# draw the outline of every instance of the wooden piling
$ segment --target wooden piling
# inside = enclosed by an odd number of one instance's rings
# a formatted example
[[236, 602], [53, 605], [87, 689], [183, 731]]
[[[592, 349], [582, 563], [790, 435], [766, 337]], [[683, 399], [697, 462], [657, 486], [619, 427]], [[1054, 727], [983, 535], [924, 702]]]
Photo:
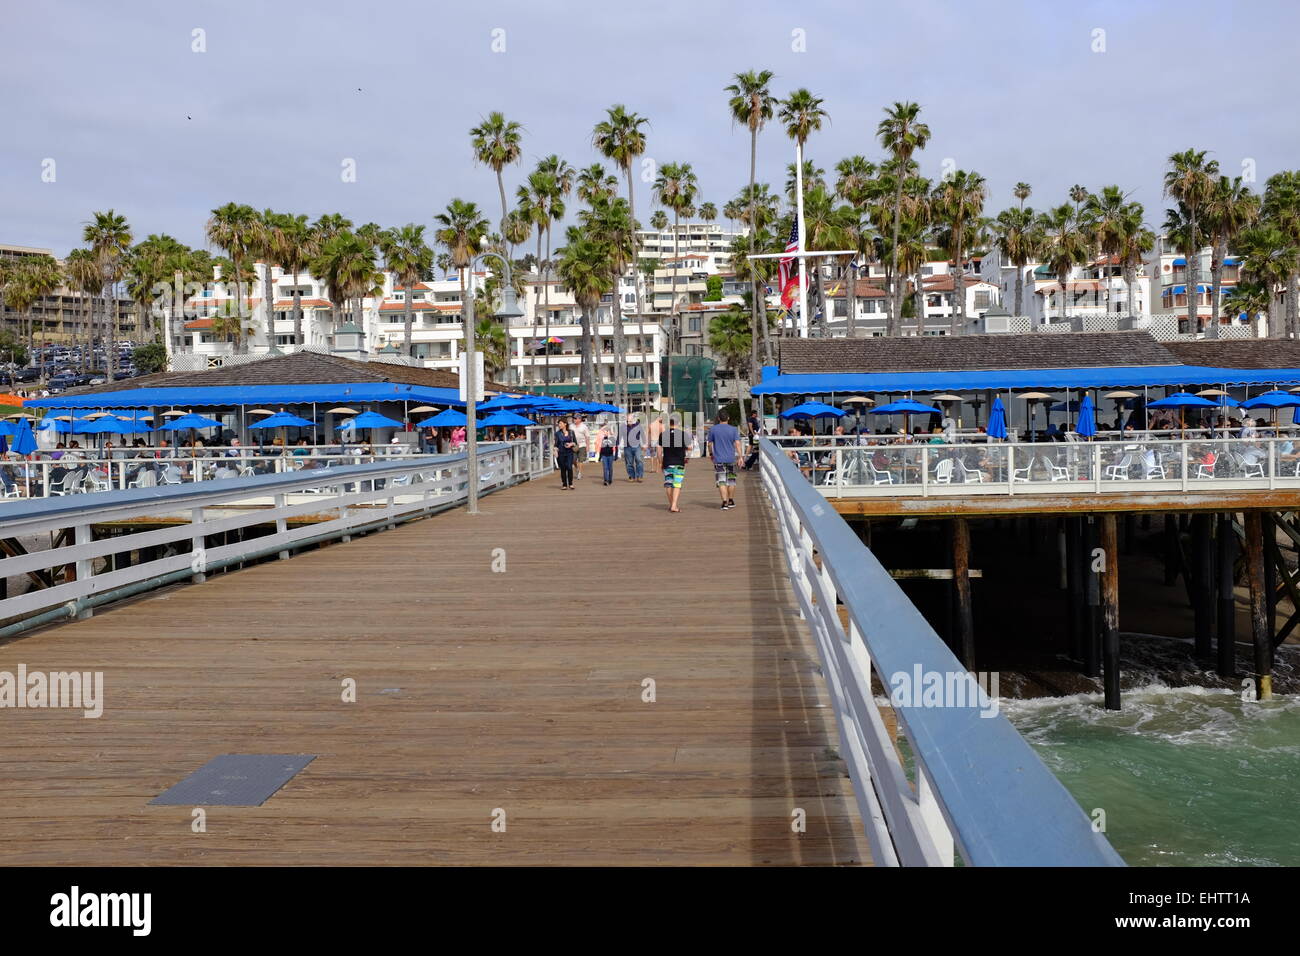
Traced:
[[1120, 710], [1119, 629], [1119, 585], [1116, 516], [1112, 513], [1106, 513], [1099, 518], [1100, 532], [1100, 546], [1104, 563], [1101, 573], [1100, 590], [1102, 617], [1102, 644], [1104, 696], [1106, 709]]
[[1218, 584], [1217, 673], [1226, 678], [1234, 678], [1236, 669], [1235, 656], [1235, 575], [1236, 537], [1230, 512], [1218, 516], [1217, 544]]
[[1084, 671], [1087, 677], [1097, 678], [1101, 676], [1101, 656], [1100, 635], [1101, 631], [1100, 608], [1101, 601], [1099, 569], [1096, 560], [1096, 553], [1099, 546], [1099, 525], [1095, 516], [1088, 516], [1084, 521], [1084, 544], [1082, 556], [1085, 581], [1086, 603], [1084, 617]]
[[1195, 514], [1191, 520], [1194, 630], [1194, 650], [1198, 658], [1207, 660], [1213, 655], [1213, 638], [1215, 627], [1214, 593], [1215, 589], [1214, 561], [1211, 516], [1207, 514]]
[[968, 519], [959, 517], [952, 520], [953, 581], [955, 604], [955, 622], [957, 634], [957, 643], [961, 650], [962, 661], [968, 670], [974, 670], [974, 635], [970, 580], [970, 538]]
[[1267, 602], [1265, 594], [1265, 581], [1262, 521], [1259, 511], [1247, 511], [1242, 515], [1245, 534], [1245, 559], [1250, 598], [1254, 668], [1258, 700], [1266, 700], [1272, 697], [1271, 673], [1272, 665], [1271, 633], [1267, 621]]

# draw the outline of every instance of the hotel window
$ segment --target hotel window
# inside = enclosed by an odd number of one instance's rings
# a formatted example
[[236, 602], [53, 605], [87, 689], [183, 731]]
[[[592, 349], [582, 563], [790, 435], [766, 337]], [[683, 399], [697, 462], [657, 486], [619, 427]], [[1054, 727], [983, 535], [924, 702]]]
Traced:
[[691, 317], [688, 321], [688, 331], [697, 333], [701, 331], [701, 319], [698, 317]]
[[990, 304], [990, 293], [986, 291], [979, 291], [974, 294], [974, 310], [985, 310], [989, 308]]

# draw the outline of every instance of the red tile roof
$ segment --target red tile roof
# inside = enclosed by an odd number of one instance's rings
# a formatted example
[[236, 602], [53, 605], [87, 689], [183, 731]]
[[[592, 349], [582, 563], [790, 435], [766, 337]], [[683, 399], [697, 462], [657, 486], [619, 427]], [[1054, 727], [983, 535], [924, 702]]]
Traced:
[[[332, 304], [329, 300], [318, 298], [305, 298], [300, 300], [300, 306], [305, 309], [312, 308], [329, 308]], [[272, 307], [273, 311], [290, 310], [294, 307], [292, 298], [283, 300], [275, 300]]]
[[[411, 306], [412, 312], [430, 311], [447, 312], [461, 312], [462, 306], [458, 303], [443, 303], [413, 302]], [[380, 305], [380, 312], [405, 312], [405, 302], [386, 301]]]

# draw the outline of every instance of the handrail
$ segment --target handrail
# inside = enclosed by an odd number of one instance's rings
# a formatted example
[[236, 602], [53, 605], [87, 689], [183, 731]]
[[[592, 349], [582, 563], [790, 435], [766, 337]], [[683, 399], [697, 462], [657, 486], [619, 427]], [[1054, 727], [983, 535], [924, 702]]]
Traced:
[[[64, 533], [54, 547], [25, 553], [10, 547], [0, 558], [0, 578], [34, 574], [44, 586], [0, 600], [0, 621], [13, 621], [0, 628], [0, 638], [58, 618], [85, 616], [96, 604], [186, 577], [200, 583], [208, 571], [278, 552], [282, 559], [303, 546], [393, 525], [449, 508], [466, 499], [468, 457], [463, 453], [425, 457], [400, 456], [387, 461], [211, 481], [0, 503], [0, 523], [6, 540], [60, 530]], [[530, 478], [534, 464], [518, 445], [494, 444], [479, 448], [481, 494]], [[141, 529], [115, 537], [95, 538], [94, 526], [143, 519], [168, 519], [141, 522]], [[140, 560], [99, 568], [98, 560], [136, 552]], [[76, 573], [56, 574], [67, 567]]]
[[[841, 734], [842, 749], [877, 862], [905, 865], [951, 865], [953, 845], [969, 865], [1123, 866], [1123, 861], [1046, 766], [981, 690], [963, 704], [952, 699], [940, 707], [906, 694], [892, 701], [900, 732], [909, 740], [917, 768], [915, 788], [908, 783], [903, 764], [885, 729], [870, 687], [873, 670], [886, 688], [900, 688], [908, 677], [939, 674], [946, 685], [970, 676], [876, 558], [771, 440], [760, 440], [763, 482], [779, 518], [789, 570], [802, 613], [817, 641]], [[840, 624], [837, 601], [847, 611], [848, 627]]]

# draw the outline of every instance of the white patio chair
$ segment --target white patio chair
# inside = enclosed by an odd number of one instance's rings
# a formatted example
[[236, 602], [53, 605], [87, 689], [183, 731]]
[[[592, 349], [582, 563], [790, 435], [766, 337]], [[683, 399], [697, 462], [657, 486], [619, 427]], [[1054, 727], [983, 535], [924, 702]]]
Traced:
[[1194, 477], [1198, 479], [1213, 479], [1215, 476], [1215, 470], [1217, 465], [1217, 461], [1207, 464], [1203, 462], [1198, 462], [1196, 466], [1196, 471]]
[[1254, 456], [1248, 457], [1243, 455], [1238, 457], [1238, 464], [1243, 478], [1266, 478], [1266, 473], [1265, 465], [1259, 458]]
[[958, 461], [957, 466], [961, 479], [961, 483], [965, 484], [974, 483], [983, 483], [985, 480], [985, 474], [977, 469], [967, 468], [963, 462]]
[[933, 481], [937, 484], [952, 484], [954, 468], [954, 460], [950, 458], [939, 461], [935, 469]]
[[82, 473], [78, 470], [68, 470], [60, 480], [51, 484], [49, 494], [51, 496], [64, 496], [77, 493], [80, 489], [83, 477]]
[[1052, 461], [1049, 457], [1043, 456], [1041, 460], [1048, 470], [1049, 476], [1051, 482], [1066, 481], [1070, 480], [1070, 473], [1068, 468]]
[[887, 484], [891, 485], [895, 483], [895, 477], [891, 472], [878, 470], [872, 461], [868, 458], [866, 463], [873, 485], [878, 485]]
[[1032, 455], [1028, 463], [1022, 467], [1013, 469], [1012, 478], [1012, 482], [1025, 482], [1027, 483], [1032, 481], [1032, 472], [1034, 461]]
[[1162, 479], [1166, 479], [1166, 474], [1163, 463], [1159, 460], [1153, 451], [1149, 450], [1144, 453], [1142, 461], [1144, 473], [1143, 478], [1147, 480], [1155, 478]]
[[1108, 480], [1127, 480], [1129, 477], [1129, 472], [1133, 462], [1133, 454], [1124, 454], [1118, 463], [1107, 465], [1104, 471], [1104, 478]]

